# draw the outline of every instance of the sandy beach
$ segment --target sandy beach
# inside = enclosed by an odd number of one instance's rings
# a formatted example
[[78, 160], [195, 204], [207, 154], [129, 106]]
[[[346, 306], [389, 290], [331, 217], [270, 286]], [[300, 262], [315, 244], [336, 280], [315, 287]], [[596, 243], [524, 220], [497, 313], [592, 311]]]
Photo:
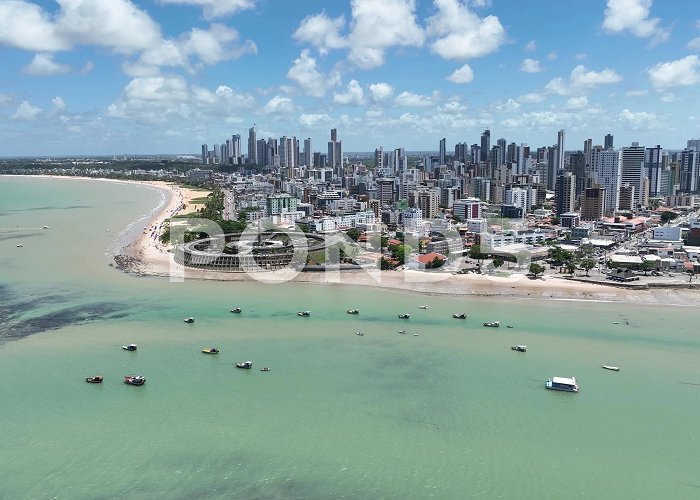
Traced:
[[414, 270], [386, 271], [301, 272], [289, 271], [264, 272], [255, 274], [216, 272], [182, 267], [175, 263], [169, 248], [159, 242], [158, 235], [164, 221], [177, 213], [195, 197], [202, 196], [202, 192], [193, 191], [161, 182], [147, 183], [170, 191], [169, 201], [155, 217], [148, 230], [122, 252], [128, 257], [127, 271], [142, 275], [202, 280], [277, 283], [293, 281], [328, 286], [347, 285], [376, 287], [408, 291], [431, 295], [502, 297], [526, 299], [575, 300], [649, 304], [700, 305], [700, 294], [697, 290], [667, 289], [636, 290], [574, 281], [550, 276], [533, 280], [522, 274], [514, 274], [507, 278], [472, 274], [428, 273]]

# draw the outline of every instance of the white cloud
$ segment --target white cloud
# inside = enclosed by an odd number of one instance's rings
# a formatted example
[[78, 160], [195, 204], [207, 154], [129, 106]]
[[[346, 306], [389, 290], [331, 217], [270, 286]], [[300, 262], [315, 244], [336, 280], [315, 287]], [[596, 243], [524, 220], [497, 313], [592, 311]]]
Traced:
[[255, 7], [255, 0], [159, 0], [162, 4], [188, 4], [202, 7], [204, 10], [204, 16], [208, 19], [234, 14], [242, 10], [250, 9]]
[[271, 98], [264, 106], [263, 111], [268, 114], [292, 114], [296, 111], [296, 107], [292, 99], [282, 96], [278, 95]]
[[370, 93], [371, 91], [373, 101], [378, 102], [384, 101], [389, 98], [393, 95], [394, 89], [390, 84], [381, 82], [380, 83], [370, 84], [369, 87]]
[[302, 127], [309, 128], [314, 128], [322, 125], [326, 125], [331, 123], [331, 119], [329, 115], [325, 114], [301, 114], [299, 118], [299, 122]]
[[614, 69], [606, 68], [599, 72], [593, 70], [587, 71], [583, 65], [578, 65], [572, 71], [568, 80], [558, 77], [551, 80], [545, 87], [546, 92], [553, 93], [564, 96], [575, 94], [580, 94], [594, 89], [599, 86], [612, 84], [620, 82], [622, 78]]
[[0, 93], [0, 106], [4, 106], [13, 102], [14, 101], [14, 97], [10, 94], [2, 93]]
[[695, 50], [700, 50], [700, 37], [696, 37], [688, 42], [687, 47], [688, 49]]
[[644, 96], [648, 94], [648, 90], [631, 90], [633, 91], [628, 91], [624, 94], [626, 98], [627, 97], [635, 97]]
[[315, 58], [311, 57], [308, 49], [304, 49], [301, 53], [299, 58], [294, 61], [292, 66], [287, 73], [287, 77], [294, 82], [307, 94], [314, 97], [322, 97], [328, 89], [338, 84], [339, 76], [335, 73], [329, 76], [322, 74], [317, 68], [316, 62]]
[[340, 33], [345, 25], [345, 20], [343, 16], [333, 19], [329, 18], [325, 12], [308, 16], [302, 20], [301, 24], [294, 33], [292, 37], [301, 42], [305, 42], [317, 47], [322, 54], [326, 54], [329, 50], [343, 48], [347, 46], [347, 42]]
[[334, 93], [333, 102], [342, 105], [352, 105], [359, 106], [364, 103], [364, 92], [358, 81], [353, 79], [348, 83], [345, 93]]
[[679, 98], [672, 93], [670, 92], [663, 94], [660, 98], [660, 100], [665, 103], [668, 103], [675, 102], [679, 101]]
[[415, 0], [384, 0], [380, 2], [373, 0], [352, 0], [352, 21], [347, 43], [350, 48], [349, 61], [360, 68], [369, 69], [380, 66], [384, 63], [385, 50], [394, 46], [421, 46], [424, 42], [424, 34], [422, 29], [417, 23], [415, 16]]
[[58, 110], [63, 110], [66, 108], [66, 104], [63, 98], [57, 96], [52, 99], [52, 103], [55, 109]]
[[656, 89], [662, 89], [671, 87], [693, 85], [700, 82], [700, 60], [697, 55], [690, 55], [686, 57], [675, 61], [658, 63], [647, 71], [649, 75], [651, 83]]
[[40, 107], [35, 106], [28, 102], [29, 101], [23, 100], [16, 109], [15, 113], [11, 117], [12, 119], [22, 121], [33, 121], [41, 114], [42, 110]]
[[434, 92], [432, 96], [427, 96], [413, 93], [408, 91], [404, 91], [395, 98], [395, 103], [400, 106], [411, 107], [424, 107], [433, 105], [439, 98], [439, 93]]
[[657, 115], [653, 113], [641, 112], [633, 112], [625, 108], [618, 116], [618, 120], [628, 126], [629, 128], [634, 129], [648, 128], [656, 124], [658, 120]]
[[472, 68], [468, 64], [464, 64], [464, 65], [456, 70], [446, 78], [454, 83], [468, 83], [474, 80], [474, 74]]
[[539, 60], [529, 58], [525, 58], [522, 62], [519, 69], [523, 72], [530, 73], [534, 73], [541, 72], [542, 68]]
[[652, 0], [608, 0], [603, 23], [603, 29], [611, 33], [619, 33], [624, 31], [628, 31], [637, 37], [644, 38], [653, 37], [652, 43], [657, 43], [665, 41], [669, 38], [670, 34], [667, 30], [659, 27], [660, 18], [650, 18], [650, 11], [652, 4]]
[[48, 76], [66, 73], [70, 71], [70, 67], [69, 66], [57, 63], [53, 59], [53, 54], [47, 53], [37, 53], [30, 63], [22, 68], [23, 73], [34, 76]]
[[581, 96], [579, 97], [572, 97], [568, 99], [566, 103], [565, 108], [572, 111], [587, 109], [589, 106], [588, 96]]
[[547, 54], [547, 60], [552, 61], [556, 60], [558, 56], [556, 52], [557, 51], [552, 51]]
[[512, 99], [508, 99], [507, 101], [498, 103], [493, 106], [493, 109], [498, 112], [515, 112], [519, 110], [521, 106], [516, 100]]
[[491, 15], [482, 19], [465, 5], [457, 0], [433, 0], [438, 9], [437, 14], [428, 19], [427, 33], [437, 38], [430, 46], [434, 52], [446, 59], [466, 59], [484, 56], [497, 50], [506, 40], [505, 30], [496, 16]]
[[540, 103], [544, 101], [546, 97], [540, 93], [528, 93], [517, 98], [517, 101], [523, 103]]
[[72, 46], [72, 42], [56, 31], [56, 25], [51, 20], [48, 14], [37, 5], [23, 0], [7, 0], [0, 4], [0, 45], [5, 45], [31, 51], [49, 51], [66, 50]]
[[537, 44], [535, 40], [531, 40], [525, 45], [524, 49], [527, 51], [532, 52], [536, 50], [537, 50]]

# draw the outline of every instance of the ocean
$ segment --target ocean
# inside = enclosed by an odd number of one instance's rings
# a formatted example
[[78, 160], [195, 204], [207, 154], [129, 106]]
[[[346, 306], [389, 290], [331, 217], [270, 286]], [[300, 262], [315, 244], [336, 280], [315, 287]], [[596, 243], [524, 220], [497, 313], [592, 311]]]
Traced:
[[[700, 494], [700, 441], [695, 432], [700, 414], [700, 341], [697, 308], [508, 298], [448, 297], [339, 285], [171, 281], [125, 274], [112, 266], [112, 253], [126, 235], [141, 232], [144, 220], [164, 199], [161, 190], [135, 185], [76, 180], [0, 177], [0, 499], [185, 498], [319, 499], [324, 498], [513, 498], [517, 499], [622, 498], [697, 498]], [[545, 390], [545, 381], [553, 376], [576, 376], [582, 390], [577, 394]], [[142, 388], [124, 385], [123, 376], [142, 373], [148, 380]], [[103, 384], [85, 384], [85, 376], [104, 375]], [[236, 369], [235, 362], [253, 360], [252, 370]], [[207, 345], [220, 348], [218, 356], [201, 353]], [[621, 366], [620, 373], [601, 369], [603, 363]], [[483, 328], [483, 322], [499, 320], [502, 328]], [[510, 350], [514, 344], [528, 345], [526, 354]], [[127, 343], [138, 343], [135, 353], [120, 349]], [[452, 319], [452, 313], [467, 312], [467, 320]], [[309, 309], [312, 317], [300, 318], [296, 312]], [[409, 321], [396, 318], [399, 313], [411, 313]], [[188, 315], [196, 318], [194, 325], [182, 322]], [[238, 305], [242, 314], [229, 313]]]

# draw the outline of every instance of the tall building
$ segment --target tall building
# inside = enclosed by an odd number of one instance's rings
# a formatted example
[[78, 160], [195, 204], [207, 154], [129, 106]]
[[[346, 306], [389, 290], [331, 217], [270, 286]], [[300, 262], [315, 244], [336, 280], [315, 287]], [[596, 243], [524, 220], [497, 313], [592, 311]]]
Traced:
[[559, 171], [564, 169], [559, 167], [560, 150], [558, 146], [553, 146], [548, 148], [546, 174], [545, 185], [548, 190], [553, 191], [555, 190], [557, 176]]
[[446, 165], [446, 139], [442, 138], [439, 143], [439, 166]]
[[629, 184], [634, 187], [634, 196], [630, 210], [635, 210], [641, 207], [642, 187], [644, 172], [645, 148], [641, 146], [637, 142], [633, 142], [630, 147], [623, 147], [620, 154], [621, 172], [621, 185]]
[[693, 149], [696, 151], [700, 151], [700, 139], [691, 139], [687, 141], [687, 149]]
[[255, 125], [249, 129], [248, 146], [248, 164], [258, 164], [257, 151], [257, 141], [256, 134]]
[[328, 161], [336, 176], [340, 177], [342, 176], [343, 162], [343, 158], [342, 141], [337, 140], [337, 131], [335, 128], [331, 130], [331, 139], [328, 143]]
[[524, 186], [522, 187], [512, 187], [507, 190], [505, 194], [505, 205], [510, 205], [521, 209], [523, 215], [528, 212], [535, 203], [536, 197], [536, 189], [529, 186]]
[[500, 167], [505, 161], [507, 149], [507, 142], [505, 138], [499, 138], [496, 144], [500, 149], [502, 157], [501, 163], [493, 165], [496, 167]]
[[564, 169], [565, 151], [565, 133], [564, 128], [558, 132], [557, 139], [557, 149], [558, 153], [557, 162], [557, 171]]
[[312, 169], [314, 165], [313, 160], [314, 159], [312, 147], [312, 142], [311, 138], [304, 139], [304, 165]]
[[700, 150], [692, 149], [685, 149], [681, 152], [680, 159], [680, 166], [679, 187], [680, 191], [688, 194], [697, 192], [700, 188]]
[[565, 172], [561, 171], [557, 178], [555, 193], [557, 214], [559, 215], [574, 211], [575, 207], [576, 193], [575, 195], [576, 181], [576, 177], [569, 172]]
[[465, 221], [468, 219], [478, 219], [482, 218], [482, 207], [483, 203], [480, 199], [474, 198], [464, 198], [466, 199], [455, 200], [453, 207], [453, 212], [461, 221]]
[[384, 156], [383, 147], [379, 146], [381, 147], [375, 149], [374, 155], [375, 165], [375, 171], [379, 171], [384, 169], [385, 165], [384, 160]]
[[259, 139], [256, 143], [256, 164], [267, 166], [271, 164], [266, 157], [267, 143], [266, 139]]
[[425, 190], [418, 193], [417, 201], [418, 207], [422, 212], [423, 218], [427, 219], [436, 218], [438, 211], [438, 193], [433, 190]]
[[618, 210], [631, 211], [635, 209], [635, 186], [628, 184], [624, 184], [620, 187], [619, 200]]
[[586, 221], [596, 221], [601, 219], [606, 213], [606, 189], [603, 187], [594, 187], [592, 188], [588, 188], [583, 192], [581, 202], [581, 220]]
[[472, 163], [476, 164], [479, 163], [481, 156], [481, 149], [479, 145], [477, 144], [472, 144], [471, 147], [471, 153]]
[[485, 162], [488, 158], [488, 154], [490, 150], [490, 131], [491, 130], [487, 129], [482, 133], [481, 138], [480, 154], [479, 161]]
[[619, 202], [619, 190], [621, 182], [621, 170], [620, 157], [618, 151], [611, 149], [605, 149], [600, 146], [594, 146], [591, 151], [591, 174], [595, 185], [605, 188], [605, 198], [604, 208], [606, 214], [613, 214], [618, 210]]
[[201, 147], [201, 154], [202, 164], [207, 164], [208, 158], [208, 145], [204, 143]]
[[377, 196], [382, 206], [388, 205], [392, 205], [395, 200], [395, 179], [391, 178], [381, 178], [377, 180]]
[[455, 160], [465, 163], [467, 163], [467, 159], [469, 154], [469, 149], [467, 143], [464, 142], [455, 144], [455, 155], [454, 153]]
[[607, 134], [604, 139], [604, 147], [605, 149], [609, 149], [614, 148], [614, 146], [613, 135], [609, 134]]
[[231, 141], [231, 148], [229, 154], [231, 159], [231, 163], [235, 165], [239, 164], [242, 153], [241, 152], [241, 136], [237, 134], [232, 136]]
[[576, 199], [578, 200], [586, 187], [588, 187], [588, 182], [589, 170], [585, 161], [585, 153], [579, 151], [571, 154], [570, 157], [570, 163], [571, 171], [576, 178], [575, 195]]
[[660, 196], [662, 192], [661, 176], [663, 157], [663, 149], [659, 144], [655, 147], [651, 148], [646, 148], [644, 163], [644, 174], [649, 178], [649, 195], [653, 197]]

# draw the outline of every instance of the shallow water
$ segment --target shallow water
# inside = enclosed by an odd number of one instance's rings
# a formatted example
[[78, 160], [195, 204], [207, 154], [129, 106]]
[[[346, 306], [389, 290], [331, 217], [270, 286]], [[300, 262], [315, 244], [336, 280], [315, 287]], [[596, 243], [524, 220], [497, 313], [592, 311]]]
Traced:
[[[406, 292], [307, 284], [209, 283], [135, 277], [111, 268], [108, 252], [122, 230], [161, 202], [161, 192], [141, 187], [92, 182], [0, 177], [0, 338], [0, 498], [470, 498], [695, 498], [700, 490], [698, 440], [694, 433], [700, 412], [699, 344], [694, 308], [551, 301], [422, 296]], [[582, 391], [574, 395], [544, 390], [546, 378], [576, 375]], [[143, 388], [123, 385], [123, 375], [142, 372], [148, 380]], [[480, 324], [494, 319], [515, 328], [486, 329]], [[104, 374], [104, 384], [85, 384], [85, 376]], [[218, 355], [202, 355], [201, 348], [214, 344], [222, 350]], [[236, 369], [235, 361], [253, 360], [253, 370]], [[512, 344], [527, 344], [527, 354], [510, 351]], [[620, 373], [600, 369], [602, 363], [622, 366]], [[122, 351], [121, 344], [138, 343], [137, 352]], [[466, 322], [450, 318], [454, 312], [468, 312]], [[310, 319], [295, 316], [301, 308], [313, 311]], [[181, 321], [190, 314], [197, 319], [192, 326]], [[346, 315], [347, 308], [359, 308], [360, 316]], [[244, 308], [241, 315], [228, 312], [233, 305]], [[402, 312], [412, 313], [408, 322], [396, 318]]]

